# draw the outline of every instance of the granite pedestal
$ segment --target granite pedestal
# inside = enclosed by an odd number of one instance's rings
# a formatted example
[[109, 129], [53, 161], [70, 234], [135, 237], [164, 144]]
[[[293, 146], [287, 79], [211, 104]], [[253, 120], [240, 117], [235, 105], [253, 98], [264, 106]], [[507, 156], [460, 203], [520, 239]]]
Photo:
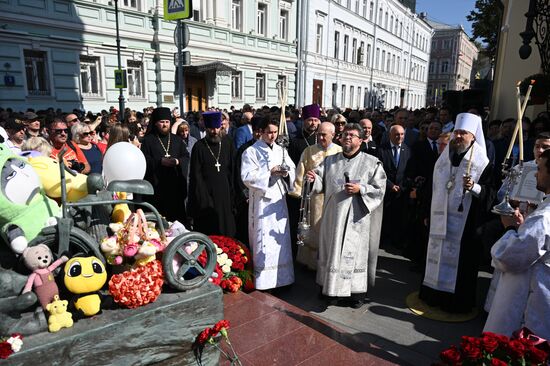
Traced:
[[[196, 336], [207, 326], [211, 326], [223, 318], [222, 290], [218, 287], [208, 283], [199, 288], [185, 292], [163, 293], [155, 303], [135, 309], [104, 310], [100, 315], [78, 321], [72, 328], [65, 328], [56, 333], [41, 333], [25, 338], [22, 350], [1, 363], [7, 365], [131, 365], [135, 366], [155, 364], [166, 365], [192, 365], [196, 363], [192, 348], [192, 344]], [[218, 365], [219, 353], [212, 347], [206, 347], [202, 356], [203, 365]]]

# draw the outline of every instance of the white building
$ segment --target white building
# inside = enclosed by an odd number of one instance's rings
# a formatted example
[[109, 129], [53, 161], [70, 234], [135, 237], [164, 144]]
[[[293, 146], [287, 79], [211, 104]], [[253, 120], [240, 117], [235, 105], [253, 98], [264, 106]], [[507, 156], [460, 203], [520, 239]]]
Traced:
[[299, 49], [297, 83], [297, 105], [317, 103], [324, 107], [356, 108], [375, 107], [391, 108], [395, 106], [417, 108], [425, 106], [430, 48], [433, 31], [424, 19], [414, 13], [397, 0], [304, 0], [300, 2], [302, 16], [298, 31]]
[[[119, 89], [115, 88], [114, 71], [117, 67], [115, 12], [115, 0], [0, 0], [2, 7], [0, 14], [0, 71], [9, 78], [0, 78], [0, 106], [21, 110], [31, 107], [37, 109], [51, 107], [69, 110], [80, 108], [95, 111], [118, 105]], [[188, 94], [186, 106], [188, 110], [203, 110], [210, 106], [228, 108], [232, 105], [239, 107], [246, 103], [257, 106], [278, 104], [277, 82], [285, 82], [289, 90], [289, 103], [294, 103], [296, 64], [296, 2], [292, 0], [194, 0], [193, 5], [193, 20], [186, 21], [190, 30], [191, 67], [185, 67], [185, 90]], [[151, 105], [173, 107], [179, 105], [176, 78], [174, 31], [176, 23], [163, 21], [163, 0], [118, 0], [121, 47], [121, 65], [128, 73], [128, 87], [124, 91], [126, 106], [138, 110]]]

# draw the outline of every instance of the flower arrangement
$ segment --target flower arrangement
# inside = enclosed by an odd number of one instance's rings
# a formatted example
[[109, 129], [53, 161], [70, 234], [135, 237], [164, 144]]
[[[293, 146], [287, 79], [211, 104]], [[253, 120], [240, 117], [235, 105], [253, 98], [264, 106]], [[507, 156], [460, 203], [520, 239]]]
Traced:
[[[193, 346], [198, 364], [202, 366], [201, 357], [202, 351], [208, 343], [218, 349], [222, 355], [227, 358], [231, 365], [236, 365], [243, 366], [235, 351], [229, 339], [228, 330], [231, 324], [226, 320], [221, 320], [212, 327], [204, 329], [196, 338]], [[224, 340], [231, 350], [232, 355], [222, 349], [221, 344]], [[218, 334], [221, 334], [221, 340], [219, 340]]]
[[[238, 241], [229, 237], [221, 236], [209, 236], [215, 245], [217, 253], [217, 263], [210, 281], [214, 284], [220, 286], [224, 290], [230, 292], [238, 292], [243, 286], [246, 291], [250, 291], [253, 289], [251, 256], [248, 248]], [[197, 258], [201, 264], [205, 265], [207, 259], [205, 251]]]
[[108, 263], [112, 265], [131, 264], [135, 266], [146, 264], [156, 259], [156, 253], [163, 251], [166, 243], [162, 241], [159, 234], [155, 228], [154, 223], [147, 222], [144, 214], [142, 210], [138, 209], [135, 213], [131, 214], [129, 218], [123, 223], [110, 224], [110, 228], [115, 234], [102, 240], [101, 245], [101, 249], [105, 255]]
[[22, 347], [23, 343], [23, 336], [18, 333], [13, 333], [10, 337], [6, 338], [0, 338], [0, 359], [6, 359], [14, 353], [19, 352]]
[[484, 332], [480, 337], [463, 336], [461, 342], [459, 349], [454, 344], [440, 353], [440, 358], [442, 362], [436, 365], [446, 365], [479, 366], [488, 365], [495, 366], [518, 365], [545, 365], [549, 355], [548, 351], [537, 345], [535, 341], [529, 337], [521, 338], [513, 337], [513, 338], [488, 332]]

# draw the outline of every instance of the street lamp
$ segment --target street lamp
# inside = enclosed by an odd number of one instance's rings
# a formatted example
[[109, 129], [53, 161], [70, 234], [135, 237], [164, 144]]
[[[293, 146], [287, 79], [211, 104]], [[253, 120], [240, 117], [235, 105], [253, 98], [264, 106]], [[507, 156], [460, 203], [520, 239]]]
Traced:
[[[118, 6], [118, 0], [114, 0], [115, 4], [115, 10], [116, 32], [116, 40], [117, 52], [118, 66], [118, 70], [121, 70], [121, 57], [120, 42], [119, 29]], [[124, 103], [125, 103], [122, 84], [119, 90], [119, 121], [122, 122], [124, 115]]]

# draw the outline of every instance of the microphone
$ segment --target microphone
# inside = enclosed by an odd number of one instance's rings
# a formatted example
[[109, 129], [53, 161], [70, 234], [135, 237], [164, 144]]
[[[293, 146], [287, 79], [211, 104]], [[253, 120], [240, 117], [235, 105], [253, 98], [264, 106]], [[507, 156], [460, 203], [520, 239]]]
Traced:
[[345, 183], [347, 184], [350, 183], [349, 172], [345, 172], [344, 175], [345, 179]]

